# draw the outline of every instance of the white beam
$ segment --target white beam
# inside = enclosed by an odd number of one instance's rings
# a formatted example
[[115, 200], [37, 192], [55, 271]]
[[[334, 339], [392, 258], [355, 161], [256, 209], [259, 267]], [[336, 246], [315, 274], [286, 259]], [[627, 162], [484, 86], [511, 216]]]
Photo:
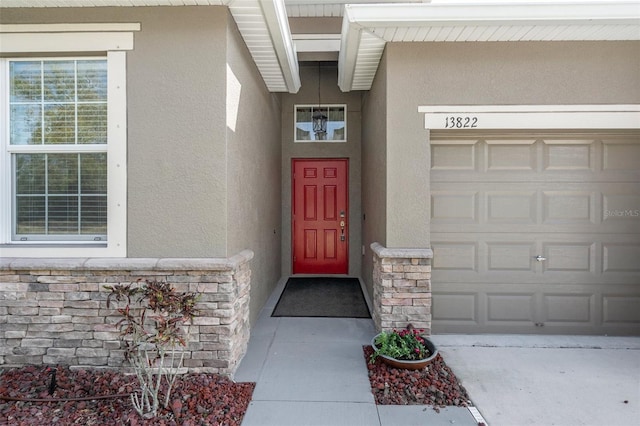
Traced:
[[287, 88], [290, 93], [297, 93], [301, 85], [296, 52], [293, 43], [287, 17], [285, 6], [283, 0], [262, 0], [260, 3], [263, 13], [272, 41], [273, 45]]

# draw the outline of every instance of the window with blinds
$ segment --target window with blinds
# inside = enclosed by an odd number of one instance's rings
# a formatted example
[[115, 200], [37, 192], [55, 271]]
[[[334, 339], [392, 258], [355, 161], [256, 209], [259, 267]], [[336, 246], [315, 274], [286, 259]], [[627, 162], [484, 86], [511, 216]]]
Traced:
[[9, 146], [12, 171], [12, 240], [17, 241], [85, 240], [106, 241], [107, 227], [107, 58], [55, 59], [29, 60], [10, 60], [9, 65]]

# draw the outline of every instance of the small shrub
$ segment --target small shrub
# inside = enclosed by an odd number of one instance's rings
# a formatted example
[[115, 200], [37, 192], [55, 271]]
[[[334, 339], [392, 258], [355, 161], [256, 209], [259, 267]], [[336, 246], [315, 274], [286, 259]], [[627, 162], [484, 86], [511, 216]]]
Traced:
[[184, 357], [184, 349], [179, 349], [178, 346], [185, 347], [188, 341], [181, 327], [199, 314], [195, 306], [199, 297], [194, 293], [177, 293], [168, 283], [138, 280], [141, 285], [124, 284], [104, 287], [111, 292], [107, 299], [107, 308], [113, 299], [124, 304], [116, 309], [123, 318], [116, 324], [120, 330], [121, 338], [125, 345], [125, 358], [133, 367], [140, 385], [140, 394], [132, 393], [131, 399], [135, 409], [144, 418], [156, 417], [160, 402], [160, 390], [164, 381], [167, 387], [162, 407], [167, 408], [170, 398], [171, 390]]
[[402, 330], [384, 331], [377, 336], [375, 340], [376, 349], [370, 358], [370, 363], [374, 363], [376, 359], [379, 355], [383, 355], [400, 360], [419, 360], [428, 358], [431, 355], [426, 346], [425, 340], [421, 335], [425, 330], [415, 330], [410, 324], [407, 328]]

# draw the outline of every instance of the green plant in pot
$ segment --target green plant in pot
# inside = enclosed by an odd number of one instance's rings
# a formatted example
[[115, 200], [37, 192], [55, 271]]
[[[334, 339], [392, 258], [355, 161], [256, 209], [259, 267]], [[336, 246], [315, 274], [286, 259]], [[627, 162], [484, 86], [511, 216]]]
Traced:
[[386, 363], [396, 368], [417, 369], [423, 368], [433, 360], [437, 354], [437, 350], [432, 342], [427, 338], [423, 336], [424, 330], [420, 330], [414, 329], [410, 323], [406, 329], [401, 330], [383, 331], [374, 337], [371, 344], [374, 350], [370, 358], [370, 363], [374, 363], [379, 356]]

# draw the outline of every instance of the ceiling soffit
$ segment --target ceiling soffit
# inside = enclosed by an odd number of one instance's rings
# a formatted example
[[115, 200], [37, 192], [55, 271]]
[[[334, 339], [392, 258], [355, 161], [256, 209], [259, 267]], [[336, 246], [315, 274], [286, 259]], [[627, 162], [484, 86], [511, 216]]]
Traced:
[[297, 93], [301, 85], [296, 54], [283, 0], [234, 0], [227, 2], [231, 13], [260, 73], [267, 87], [270, 92], [284, 92]]
[[358, 90], [369, 90], [387, 42], [466, 42], [489, 41], [570, 41], [603, 40], [640, 40], [640, 1], [610, 1], [606, 2], [563, 3], [479, 4], [406, 4], [384, 5], [346, 5], [343, 20], [341, 49], [339, 59], [339, 86], [343, 91]]

